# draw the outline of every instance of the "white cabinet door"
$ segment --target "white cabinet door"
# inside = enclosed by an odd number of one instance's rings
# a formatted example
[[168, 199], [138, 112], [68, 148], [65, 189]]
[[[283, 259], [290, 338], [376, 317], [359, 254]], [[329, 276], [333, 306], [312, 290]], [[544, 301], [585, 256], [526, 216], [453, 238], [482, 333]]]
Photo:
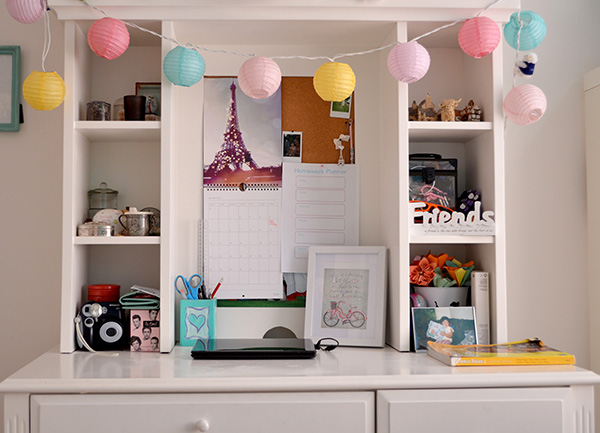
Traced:
[[586, 414], [585, 419], [576, 422], [576, 412], [581, 409], [574, 407], [571, 387], [563, 388], [532, 388], [428, 390], [384, 391], [378, 393], [377, 402], [377, 419], [378, 433], [429, 433], [433, 432], [456, 433], [504, 433], [514, 431], [533, 433], [554, 433], [571, 432], [576, 424], [580, 426], [577, 431], [591, 432], [592, 414]]
[[203, 394], [52, 395], [34, 395], [31, 399], [31, 433], [99, 433], [116, 432], [139, 433], [177, 433], [182, 432], [237, 433], [245, 432], [268, 433], [296, 433], [317, 432], [374, 433], [374, 393], [367, 392], [349, 393], [291, 393]]

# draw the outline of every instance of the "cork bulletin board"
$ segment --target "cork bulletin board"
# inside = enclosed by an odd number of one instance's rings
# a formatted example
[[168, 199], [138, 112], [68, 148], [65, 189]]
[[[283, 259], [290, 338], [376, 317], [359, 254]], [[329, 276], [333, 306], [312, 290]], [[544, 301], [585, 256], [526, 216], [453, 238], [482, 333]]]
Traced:
[[[302, 163], [337, 163], [339, 158], [339, 151], [335, 147], [333, 140], [343, 134], [349, 135], [348, 119], [330, 117], [330, 111], [331, 103], [322, 100], [314, 90], [312, 77], [283, 77], [281, 87], [282, 111], [282, 131], [302, 132]], [[350, 162], [348, 142], [344, 142], [343, 156], [346, 164]], [[356, 101], [353, 93], [350, 114], [350, 119], [354, 119], [354, 109]], [[351, 132], [354, 141], [354, 131]], [[354, 129], [354, 121], [351, 126]]]

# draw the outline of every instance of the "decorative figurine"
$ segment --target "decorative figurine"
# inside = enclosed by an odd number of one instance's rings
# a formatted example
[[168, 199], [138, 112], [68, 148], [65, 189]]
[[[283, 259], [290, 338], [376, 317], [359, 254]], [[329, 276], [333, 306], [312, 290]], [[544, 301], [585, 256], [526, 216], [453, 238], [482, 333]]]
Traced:
[[515, 70], [517, 74], [525, 78], [529, 78], [533, 75], [536, 64], [538, 60], [538, 56], [534, 53], [529, 53], [524, 56], [522, 60], [517, 62]]
[[409, 107], [409, 121], [416, 121], [418, 120], [419, 112], [419, 108], [415, 101], [413, 100], [411, 107]]
[[472, 108], [471, 113], [468, 114], [467, 122], [468, 121], [478, 122], [482, 120], [482, 110], [479, 106], [475, 104]]
[[455, 109], [458, 105], [462, 98], [458, 100], [450, 99], [445, 99], [440, 103], [441, 111], [441, 121], [449, 121], [454, 122], [456, 116]]
[[456, 119], [458, 121], [481, 121], [482, 115], [482, 111], [477, 104], [475, 104], [473, 100], [470, 100], [464, 109], [458, 111]]
[[431, 100], [430, 94], [427, 94], [426, 99], [422, 101], [418, 106], [418, 121], [436, 121], [437, 119], [436, 107]]

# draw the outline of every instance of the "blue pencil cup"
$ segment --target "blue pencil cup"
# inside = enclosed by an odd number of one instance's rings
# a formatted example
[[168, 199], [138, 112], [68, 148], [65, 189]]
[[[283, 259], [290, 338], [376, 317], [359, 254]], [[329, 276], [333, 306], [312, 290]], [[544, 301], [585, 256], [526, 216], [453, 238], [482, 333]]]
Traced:
[[197, 340], [207, 340], [215, 337], [216, 314], [217, 304], [217, 299], [211, 299], [209, 300], [181, 300], [180, 309], [180, 336], [179, 340], [181, 346], [194, 346]]

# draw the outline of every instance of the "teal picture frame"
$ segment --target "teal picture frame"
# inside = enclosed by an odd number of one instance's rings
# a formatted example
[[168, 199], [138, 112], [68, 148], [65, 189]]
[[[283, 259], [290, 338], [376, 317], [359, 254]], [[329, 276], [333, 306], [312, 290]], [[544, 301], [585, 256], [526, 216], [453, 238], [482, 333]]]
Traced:
[[21, 71], [20, 73], [21, 59], [20, 46], [0, 46], [0, 131], [6, 131], [15, 132], [19, 131], [20, 123], [20, 96], [21, 94], [20, 83]]

